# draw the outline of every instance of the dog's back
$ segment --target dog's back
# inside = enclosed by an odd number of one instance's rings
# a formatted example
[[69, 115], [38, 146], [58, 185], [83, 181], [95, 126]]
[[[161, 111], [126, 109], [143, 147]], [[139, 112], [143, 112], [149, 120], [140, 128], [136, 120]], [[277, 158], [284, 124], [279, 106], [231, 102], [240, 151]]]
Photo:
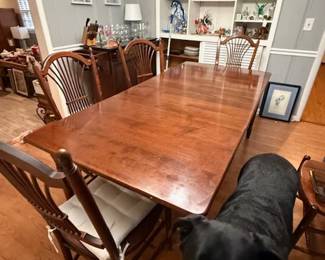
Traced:
[[184, 259], [235, 259], [287, 259], [291, 246], [292, 220], [293, 208], [298, 187], [298, 176], [294, 167], [286, 160], [279, 156], [272, 154], [265, 154], [254, 157], [245, 164], [241, 171], [237, 189], [234, 193], [224, 205], [216, 220], [208, 220], [201, 216], [191, 216], [181, 219], [178, 224], [181, 231], [182, 248]]

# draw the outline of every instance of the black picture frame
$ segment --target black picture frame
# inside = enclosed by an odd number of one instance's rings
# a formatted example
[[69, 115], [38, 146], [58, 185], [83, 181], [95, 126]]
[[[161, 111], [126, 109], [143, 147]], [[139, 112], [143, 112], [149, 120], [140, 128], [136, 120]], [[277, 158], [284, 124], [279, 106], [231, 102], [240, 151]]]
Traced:
[[288, 122], [291, 120], [292, 114], [296, 105], [297, 100], [299, 96], [301, 88], [299, 85], [288, 84], [275, 82], [270, 81], [268, 84], [263, 97], [260, 110], [260, 116], [265, 118], [269, 118], [283, 121]]

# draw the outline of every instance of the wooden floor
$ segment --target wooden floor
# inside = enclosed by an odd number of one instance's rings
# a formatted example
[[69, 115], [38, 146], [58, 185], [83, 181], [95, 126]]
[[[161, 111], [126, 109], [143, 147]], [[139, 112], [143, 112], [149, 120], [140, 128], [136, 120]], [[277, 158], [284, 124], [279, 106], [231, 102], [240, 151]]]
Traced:
[[325, 63], [323, 63], [320, 67], [310, 95], [305, 109], [303, 115], [302, 119], [303, 121], [315, 123], [325, 125]]
[[12, 139], [22, 133], [26, 131], [31, 129], [35, 129], [44, 125], [42, 121], [38, 118], [36, 113], [37, 101], [32, 99], [25, 98], [25, 97], [14, 94], [0, 90], [0, 141], [6, 142]]
[[[209, 214], [210, 217], [214, 217], [225, 200], [231, 193], [235, 187], [236, 181], [240, 168], [246, 160], [252, 156], [257, 154], [270, 152], [280, 154], [289, 160], [294, 166], [298, 166], [303, 155], [307, 154], [311, 155], [313, 159], [322, 160], [325, 154], [325, 126], [321, 126], [305, 122], [299, 123], [287, 123], [257, 118], [250, 140], [243, 140], [229, 169], [220, 190], [217, 194], [213, 205]], [[44, 221], [38, 215], [28, 203], [24, 201], [1, 175], [0, 178], [0, 260], [27, 259], [63, 259], [54, 250], [48, 240]], [[0, 140], [8, 140], [25, 130], [38, 127], [42, 125], [35, 115], [35, 102], [31, 100], [12, 95], [4, 97], [0, 97]], [[181, 258], [177, 246], [177, 238], [174, 238], [175, 241], [174, 250], [164, 250], [158, 258], [159, 260], [166, 259], [175, 260]], [[293, 250], [290, 256], [290, 260], [297, 259], [319, 259], [321, 258], [311, 257], [297, 251]], [[301, 217], [301, 204], [297, 203], [294, 214], [294, 218], [295, 226]], [[303, 238], [299, 243], [303, 245]], [[149, 251], [144, 254], [150, 255]]]

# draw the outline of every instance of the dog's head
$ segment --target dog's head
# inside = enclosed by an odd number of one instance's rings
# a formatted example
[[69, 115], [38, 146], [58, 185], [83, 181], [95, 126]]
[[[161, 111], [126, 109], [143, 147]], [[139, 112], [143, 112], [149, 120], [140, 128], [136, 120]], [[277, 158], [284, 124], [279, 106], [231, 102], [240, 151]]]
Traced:
[[256, 260], [260, 259], [267, 260], [276, 260], [280, 259], [275, 253], [271, 252], [271, 241], [264, 237], [251, 233], [246, 232], [227, 223], [225, 223], [215, 220], [208, 220], [202, 216], [188, 216], [190, 217], [181, 218], [176, 224], [180, 232], [181, 248], [183, 255], [183, 259], [190, 260], [245, 260], [243, 259]]

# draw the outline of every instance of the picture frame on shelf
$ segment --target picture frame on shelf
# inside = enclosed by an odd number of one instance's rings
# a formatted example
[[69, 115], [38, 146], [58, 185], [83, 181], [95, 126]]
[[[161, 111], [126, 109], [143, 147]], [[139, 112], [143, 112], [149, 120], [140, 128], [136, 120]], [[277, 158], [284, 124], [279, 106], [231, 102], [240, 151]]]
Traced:
[[260, 112], [260, 116], [262, 117], [274, 119], [288, 122], [291, 120], [292, 114], [296, 104], [297, 99], [299, 95], [301, 87], [297, 85], [288, 84], [273, 82], [269, 82], [264, 95], [261, 106]]
[[93, 4], [93, 0], [71, 0], [71, 4], [78, 5], [91, 5]]
[[104, 4], [106, 5], [113, 6], [120, 6], [121, 4], [121, 0], [104, 0]]

